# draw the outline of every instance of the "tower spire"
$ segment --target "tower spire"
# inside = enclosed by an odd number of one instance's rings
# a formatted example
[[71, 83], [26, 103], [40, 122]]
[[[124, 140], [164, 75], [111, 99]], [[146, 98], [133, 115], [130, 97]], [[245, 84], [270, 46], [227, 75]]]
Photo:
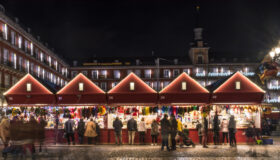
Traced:
[[202, 40], [202, 33], [203, 29], [200, 23], [200, 7], [199, 2], [198, 0], [194, 1], [196, 2], [195, 7], [195, 17], [196, 15], [195, 19], [195, 23], [194, 34], [194, 39], [195, 41]]

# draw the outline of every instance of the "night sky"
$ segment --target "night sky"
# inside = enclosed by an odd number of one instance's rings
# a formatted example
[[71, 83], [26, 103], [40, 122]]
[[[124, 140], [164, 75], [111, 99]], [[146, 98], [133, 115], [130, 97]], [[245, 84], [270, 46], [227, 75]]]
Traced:
[[[193, 29], [195, 25], [195, 6], [196, 2], [193, 0], [138, 0], [116, 1], [64, 0], [1, 0], [0, 3], [4, 5], [7, 13], [19, 18], [20, 22], [31, 29], [32, 34], [40, 36], [42, 41], [48, 43], [50, 47], [55, 48], [55, 53], [69, 60], [108, 56], [118, 57], [129, 56], [151, 56], [152, 50], [159, 56], [182, 56], [187, 54], [189, 48], [189, 44], [193, 39]], [[252, 0], [200, 0], [200, 22], [204, 29], [203, 37], [210, 47], [211, 56], [220, 57], [242, 57], [257, 58], [261, 59], [269, 50], [277, 44], [280, 39], [280, 1], [275, 0], [264, 0], [260, 1]]]

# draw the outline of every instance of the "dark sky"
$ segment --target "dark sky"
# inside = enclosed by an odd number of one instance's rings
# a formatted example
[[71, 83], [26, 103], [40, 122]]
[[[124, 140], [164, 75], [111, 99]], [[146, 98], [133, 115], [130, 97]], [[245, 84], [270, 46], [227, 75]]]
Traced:
[[[195, 0], [129, 0], [125, 1], [115, 0], [116, 1], [96, 0], [22, 0], [0, 0], [7, 12], [19, 18], [20, 22], [26, 26], [31, 28], [33, 34], [40, 35], [41, 39], [55, 49], [56, 53], [69, 59], [91, 58], [95, 55], [99, 57], [106, 56], [122, 57], [123, 56], [150, 56], [153, 49], [158, 56], [182, 56], [186, 54], [189, 48], [189, 44], [193, 38], [193, 30], [195, 23]], [[260, 1], [254, 0], [200, 0], [201, 11], [200, 20], [204, 28], [204, 33], [203, 37], [211, 48], [211, 55], [218, 57], [239, 57], [260, 58], [279, 42], [280, 38], [280, 0], [264, 0]]]

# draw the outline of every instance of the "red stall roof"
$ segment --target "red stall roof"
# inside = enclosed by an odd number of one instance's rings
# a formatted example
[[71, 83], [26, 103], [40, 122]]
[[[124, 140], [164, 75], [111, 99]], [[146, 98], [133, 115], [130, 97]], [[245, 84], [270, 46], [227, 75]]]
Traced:
[[55, 97], [54, 93], [40, 82], [39, 79], [34, 78], [31, 74], [27, 74], [7, 91], [4, 94], [5, 97], [7, 101], [8, 105], [22, 106], [27, 105], [50, 105], [55, 103]]
[[111, 104], [136, 105], [147, 105], [156, 104], [157, 100], [157, 92], [154, 90], [137, 76], [133, 73], [130, 73], [128, 76], [121, 81], [113, 88], [108, 92], [108, 103]]
[[225, 103], [238, 104], [259, 104], [262, 102], [265, 92], [265, 91], [258, 86], [240, 72], [237, 72], [223, 80], [220, 80], [220, 82], [212, 84], [210, 87], [213, 93], [212, 94], [211, 102], [214, 103], [220, 103], [227, 104]]
[[81, 73], [80, 73], [65, 86], [59, 91], [56, 93], [57, 97], [57, 103], [61, 105], [85, 105], [102, 104], [106, 104], [106, 96], [105, 92], [101, 89], [85, 76]]
[[184, 72], [179, 76], [163, 89], [159, 92], [159, 103], [162, 104], [191, 104], [195, 103], [198, 104], [202, 104], [209, 103], [210, 94], [209, 91], [202, 86], [196, 81]]

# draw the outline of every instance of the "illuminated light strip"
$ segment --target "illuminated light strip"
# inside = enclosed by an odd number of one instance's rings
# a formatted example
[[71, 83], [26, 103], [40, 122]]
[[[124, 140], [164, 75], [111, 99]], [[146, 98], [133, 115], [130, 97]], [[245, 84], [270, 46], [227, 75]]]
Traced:
[[39, 86], [43, 87], [45, 90], [49, 92], [49, 94], [54, 94], [43, 85], [38, 81], [30, 74], [29, 73], [27, 74], [19, 81], [14, 85], [12, 86], [14, 87], [12, 87], [4, 93], [2, 94], [5, 95], [9, 94], [9, 92], [13, 90], [13, 89], [17, 87], [17, 85], [18, 85], [24, 80], [29, 77], [37, 83], [39, 84]]
[[228, 82], [232, 79], [236, 77], [238, 75], [242, 76], [241, 77], [241, 78], [245, 78], [245, 80], [252, 84], [258, 89], [262, 92], [265, 93], [265, 91], [258, 86], [245, 76], [238, 71], [233, 75], [220, 86], [215, 90], [214, 90], [213, 94], [214, 93], [218, 92], [219, 89], [223, 87], [223, 86], [227, 84], [227, 82]]
[[96, 85], [84, 75], [81, 73], [80, 73], [74, 78], [66, 85], [55, 94], [59, 94], [66, 88], [70, 85], [72, 84], [70, 83], [74, 83], [74, 81], [80, 77], [86, 78], [84, 79], [89, 82], [94, 88], [99, 90], [101, 92], [105, 94], [105, 92]]
[[196, 84], [207, 93], [208, 93], [210, 92], [199, 83], [187, 74], [188, 73], [182, 72], [184, 73], [180, 73], [182, 74], [180, 75], [170, 83], [158, 93], [161, 93], [165, 90], [171, 85], [178, 82], [175, 82], [179, 80], [178, 79], [184, 76], [185, 76], [190, 79], [190, 80]]
[[134, 76], [138, 81], [138, 82], [142, 83], [142, 84], [150, 89], [150, 91], [154, 92], [152, 93], [158, 93], [148, 85], [141, 79], [135, 74], [132, 72], [128, 75], [115, 86], [115, 87], [108, 91], [108, 93], [111, 93], [122, 85], [123, 82], [124, 84], [125, 80], [126, 80], [132, 76]]

